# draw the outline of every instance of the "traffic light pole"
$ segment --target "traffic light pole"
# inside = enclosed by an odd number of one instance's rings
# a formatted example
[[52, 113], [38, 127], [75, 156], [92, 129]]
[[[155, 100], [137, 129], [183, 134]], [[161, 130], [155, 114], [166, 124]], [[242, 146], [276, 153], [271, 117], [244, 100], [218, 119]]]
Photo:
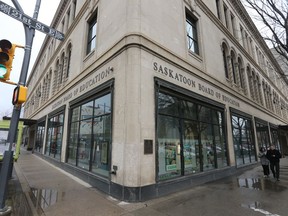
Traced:
[[[10, 121], [10, 125], [8, 137], [9, 148], [8, 151], [5, 151], [0, 176], [0, 215], [11, 215], [11, 207], [8, 207], [5, 205], [7, 189], [8, 184], [9, 176], [12, 170], [13, 158], [13, 154], [12, 147], [16, 140], [17, 131], [21, 109], [21, 105], [15, 104], [13, 110], [12, 117]], [[34, 37], [35, 33], [35, 29], [23, 24], [25, 32], [25, 48], [24, 57], [23, 61], [20, 75], [18, 85], [22, 85], [25, 86], [28, 73], [29, 63], [30, 63], [31, 51]], [[36, 21], [38, 17], [39, 7], [40, 9], [41, 0], [36, 0], [36, 2], [33, 17]], [[23, 12], [23, 10], [19, 4], [17, 0], [11, 0], [18, 11]]]

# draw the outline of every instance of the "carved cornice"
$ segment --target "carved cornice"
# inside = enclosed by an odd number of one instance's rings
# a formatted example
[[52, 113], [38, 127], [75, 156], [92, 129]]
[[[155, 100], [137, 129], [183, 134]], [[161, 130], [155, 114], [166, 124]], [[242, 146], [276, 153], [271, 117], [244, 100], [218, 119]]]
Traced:
[[71, 0], [62, 0], [59, 4], [59, 5], [56, 12], [55, 11], [55, 15], [52, 21], [50, 26], [53, 28], [57, 28], [57, 26], [59, 26], [60, 21], [61, 23], [61, 19], [63, 16], [63, 14], [66, 10], [66, 8], [69, 4]]

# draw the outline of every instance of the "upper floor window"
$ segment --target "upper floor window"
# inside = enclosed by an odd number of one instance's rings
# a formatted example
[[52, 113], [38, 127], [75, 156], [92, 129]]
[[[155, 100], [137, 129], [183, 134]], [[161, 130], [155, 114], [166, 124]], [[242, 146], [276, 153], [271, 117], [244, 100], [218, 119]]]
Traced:
[[220, 20], [221, 18], [221, 13], [220, 4], [220, 0], [216, 0], [216, 1], [217, 15]]
[[229, 19], [228, 14], [228, 8], [225, 4], [223, 5], [224, 11], [225, 24], [227, 28], [229, 27], [228, 20]]
[[188, 49], [192, 51], [194, 53], [199, 54], [198, 38], [197, 33], [197, 20], [187, 13], [186, 14], [186, 27], [187, 35], [188, 45]]
[[227, 57], [228, 59], [228, 49], [225, 43], [222, 43], [222, 51], [224, 66], [225, 77], [228, 79], [229, 79], [228, 64]]
[[235, 26], [236, 26], [235, 16], [231, 13], [230, 12], [231, 19], [231, 23], [232, 27], [231, 25], [232, 29], [231, 30], [235, 38], [236, 36], [237, 38], [237, 31]]
[[64, 33], [65, 33], [65, 29], [66, 31], [65, 26], [65, 17], [62, 21], [61, 31]]
[[97, 12], [88, 23], [89, 25], [88, 35], [87, 52], [86, 54], [89, 54], [94, 48], [95, 50], [96, 44], [96, 40], [97, 24]]
[[244, 85], [244, 81], [245, 83], [244, 78], [243, 69], [244, 71], [243, 66], [243, 65], [242, 61], [240, 57], [238, 57], [238, 70], [239, 72], [240, 86], [243, 90], [245, 86]]
[[240, 39], [243, 47], [245, 47], [244, 38], [244, 30], [242, 26], [240, 24]]
[[68, 48], [67, 52], [68, 51], [67, 61], [67, 65], [66, 78], [68, 78], [70, 73], [70, 69], [71, 59], [72, 46], [73, 45], [69, 44]]
[[65, 55], [66, 54], [62, 53], [59, 67], [59, 83], [60, 85], [63, 81], [64, 66], [65, 60]]
[[233, 77], [233, 81], [236, 85], [237, 82], [236, 71], [235, 65], [236, 61], [234, 52], [231, 51], [231, 56], [230, 54], [231, 58], [231, 64]]

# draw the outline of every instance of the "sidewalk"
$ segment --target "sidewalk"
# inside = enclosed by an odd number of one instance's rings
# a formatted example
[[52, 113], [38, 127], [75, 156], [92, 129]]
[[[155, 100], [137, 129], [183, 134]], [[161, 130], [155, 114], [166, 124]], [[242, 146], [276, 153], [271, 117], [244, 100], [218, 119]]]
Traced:
[[50, 164], [36, 155], [21, 148], [21, 154], [17, 163], [14, 164], [14, 168], [17, 174], [17, 177], [22, 187], [23, 192], [29, 204], [34, 215], [59, 216], [57, 215], [82, 216], [109, 215], [113, 216], [123, 214], [126, 210], [119, 206], [121, 202], [113, 199], [94, 188], [93, 188], [88, 184], [66, 172]]
[[50, 164], [36, 155], [22, 149], [18, 162], [14, 164], [14, 170], [17, 174], [15, 179], [11, 182], [20, 182], [24, 195], [16, 200], [17, 204], [27, 202], [31, 208], [30, 212], [26, 209], [27, 213], [21, 212], [12, 216], [32, 216], [36, 215], [57, 216], [144, 216], [185, 216], [190, 215], [209, 216], [226, 215], [237, 216], [250, 215], [261, 216], [265, 215], [276, 216], [283, 216], [287, 215], [286, 202], [288, 194], [287, 186], [288, 184], [288, 159], [285, 158], [281, 159], [280, 168], [280, 183], [271, 177], [268, 179], [263, 177], [262, 167], [260, 165], [241, 174], [198, 186], [163, 197], [140, 203], [128, 203], [117, 200], [92, 187], [88, 184], [66, 172]]

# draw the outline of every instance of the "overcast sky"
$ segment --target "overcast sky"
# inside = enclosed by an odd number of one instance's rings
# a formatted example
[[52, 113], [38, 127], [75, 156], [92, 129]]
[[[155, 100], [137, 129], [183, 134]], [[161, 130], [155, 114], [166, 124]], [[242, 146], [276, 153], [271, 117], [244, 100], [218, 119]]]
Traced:
[[[25, 36], [23, 24], [19, 21], [1, 12], [0, 13], [0, 17], [1, 29], [0, 40], [6, 39], [13, 43], [25, 46]], [[0, 89], [1, 93], [0, 100], [0, 118], [5, 115], [11, 116], [13, 111], [12, 98], [13, 91], [15, 86], [0, 82]], [[50, 26], [52, 20], [55, 12], [59, 4], [60, 0], [42, 0], [41, 3], [38, 17], [38, 21], [47, 25]], [[18, 83], [21, 70], [24, 53], [24, 49], [17, 48], [15, 54], [12, 71], [11, 72], [10, 80], [14, 82]], [[41, 32], [36, 30], [33, 42], [31, 59], [29, 66], [29, 73], [33, 65], [35, 60], [40, 49], [44, 39], [46, 35]], [[35, 8], [36, 0], [18, 0], [18, 1], [24, 12], [27, 16], [33, 17], [34, 10]], [[15, 8], [14, 4], [9, 0], [0, 0], [14, 8]]]

